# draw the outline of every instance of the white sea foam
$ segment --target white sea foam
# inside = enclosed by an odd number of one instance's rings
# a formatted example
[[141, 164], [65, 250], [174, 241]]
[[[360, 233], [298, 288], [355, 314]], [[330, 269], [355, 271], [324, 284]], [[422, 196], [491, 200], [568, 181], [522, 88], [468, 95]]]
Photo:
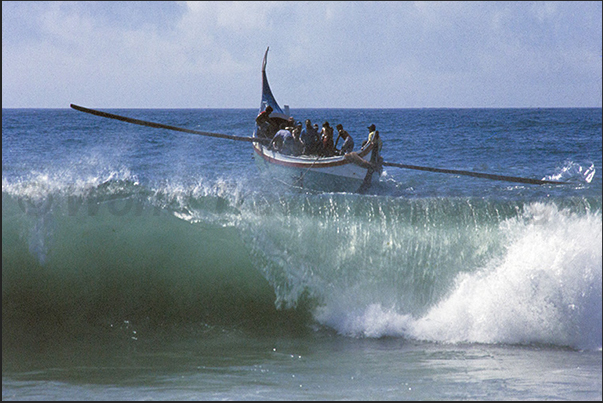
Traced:
[[596, 173], [595, 165], [591, 162], [589, 166], [584, 166], [568, 159], [562, 167], [558, 168], [555, 174], [545, 177], [546, 180], [576, 182], [591, 183]]
[[507, 233], [508, 246], [504, 255], [476, 272], [459, 274], [450, 293], [421, 317], [414, 318], [399, 307], [386, 307], [379, 302], [360, 305], [343, 297], [334, 297], [316, 313], [317, 320], [343, 334], [367, 337], [399, 336], [422, 340], [450, 343], [463, 342], [524, 344], [538, 343], [568, 346], [579, 349], [601, 349], [602, 303], [602, 260], [601, 211], [578, 215], [561, 209], [551, 204], [536, 203], [525, 207], [523, 216], [503, 221], [501, 230]]
[[123, 181], [127, 181], [133, 184], [139, 184], [138, 178], [126, 167], [120, 167], [116, 168], [108, 167], [98, 172], [80, 172], [68, 169], [51, 172], [32, 172], [24, 178], [10, 179], [3, 177], [2, 182], [2, 192], [17, 197], [27, 198], [34, 201], [42, 200], [51, 196], [64, 195], [75, 196], [83, 196], [92, 189], [106, 183]]

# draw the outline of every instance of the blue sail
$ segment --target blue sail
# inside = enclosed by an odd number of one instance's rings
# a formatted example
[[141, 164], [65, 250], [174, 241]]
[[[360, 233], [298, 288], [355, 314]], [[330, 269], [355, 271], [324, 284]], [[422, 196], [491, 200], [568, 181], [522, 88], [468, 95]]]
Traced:
[[260, 112], [264, 110], [268, 105], [272, 106], [273, 110], [272, 117], [278, 117], [287, 118], [288, 114], [283, 111], [277, 102], [273, 95], [267, 79], [266, 70], [267, 56], [269, 48], [267, 48], [264, 57], [262, 67], [262, 98], [260, 108]]

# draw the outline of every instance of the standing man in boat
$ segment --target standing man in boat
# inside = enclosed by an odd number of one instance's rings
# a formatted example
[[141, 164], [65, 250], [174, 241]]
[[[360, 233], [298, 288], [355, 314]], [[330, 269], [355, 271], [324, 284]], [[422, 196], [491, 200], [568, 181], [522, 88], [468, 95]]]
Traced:
[[330, 127], [328, 120], [323, 123], [322, 136], [321, 135], [322, 144], [322, 156], [330, 157], [335, 155], [335, 149], [333, 135], [333, 129], [334, 128]]
[[271, 119], [270, 115], [273, 110], [272, 106], [268, 105], [265, 110], [261, 112], [256, 118], [256, 123], [259, 129], [257, 134], [263, 136], [261, 137], [271, 138], [273, 134], [278, 128], [275, 122]]
[[379, 155], [382, 147], [382, 141], [375, 125], [372, 124], [368, 127], [369, 131], [369, 137], [363, 144], [363, 148], [371, 146], [373, 147], [371, 153], [370, 164], [363, 182], [357, 192], [360, 193], [365, 193], [367, 189], [371, 186], [372, 177], [374, 172], [376, 172], [380, 175], [382, 171], [383, 158]]
[[300, 138], [300, 135], [302, 130], [301, 123], [293, 128], [290, 144], [284, 144], [289, 149], [287, 150], [292, 156], [297, 156], [302, 155], [304, 149], [304, 145]]
[[340, 137], [344, 139], [344, 142], [340, 151], [339, 152], [340, 155], [344, 155], [352, 151], [353, 151], [354, 146], [354, 142], [351, 136], [345, 129], [344, 131], [342, 124], [338, 124], [336, 127], [338, 131], [338, 136], [336, 141], [335, 142], [335, 149], [336, 147]]
[[371, 155], [370, 162], [376, 167], [376, 171], [381, 172], [382, 168], [382, 163], [383, 159], [380, 155], [383, 143], [380, 137], [379, 131], [378, 131], [373, 123], [368, 128], [370, 132], [368, 137], [367, 144], [373, 144], [373, 149]]
[[369, 130], [369, 134], [368, 139], [362, 144], [363, 148], [369, 144], [371, 143], [375, 143], [378, 147], [378, 152], [380, 153], [383, 144], [375, 125], [371, 124], [368, 128]]
[[304, 149], [303, 153], [307, 155], [311, 155], [317, 153], [318, 144], [320, 140], [318, 132], [315, 127], [312, 126], [310, 119], [306, 119], [304, 127], [301, 132], [300, 138], [304, 145]]

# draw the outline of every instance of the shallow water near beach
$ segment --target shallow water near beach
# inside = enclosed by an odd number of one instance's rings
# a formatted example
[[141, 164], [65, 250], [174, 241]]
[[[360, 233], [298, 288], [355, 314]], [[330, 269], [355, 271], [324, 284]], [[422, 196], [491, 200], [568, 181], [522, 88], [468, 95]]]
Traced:
[[[601, 400], [602, 281], [601, 170], [602, 149], [601, 108], [587, 109], [291, 109], [296, 119], [343, 124], [359, 146], [373, 122], [381, 132], [384, 161], [407, 164], [567, 182], [562, 185], [531, 185], [388, 167], [367, 194], [315, 192], [290, 187], [257, 171], [250, 144], [130, 125], [66, 109], [2, 109], [2, 296], [3, 400], [513, 400]], [[250, 136], [257, 111], [249, 109], [110, 110], [120, 115], [203, 131]]]

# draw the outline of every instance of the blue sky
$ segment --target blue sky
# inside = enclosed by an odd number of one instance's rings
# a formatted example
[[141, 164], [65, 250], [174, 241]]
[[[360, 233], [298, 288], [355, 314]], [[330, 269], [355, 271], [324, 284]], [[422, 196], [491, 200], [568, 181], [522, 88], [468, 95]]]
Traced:
[[341, 108], [602, 107], [602, 2], [222, 2], [2, 2], [2, 107], [68, 108], [70, 103], [97, 108], [259, 108], [261, 84], [261, 62], [266, 46], [270, 46], [267, 71], [274, 95], [281, 105], [288, 104], [293, 108]]

